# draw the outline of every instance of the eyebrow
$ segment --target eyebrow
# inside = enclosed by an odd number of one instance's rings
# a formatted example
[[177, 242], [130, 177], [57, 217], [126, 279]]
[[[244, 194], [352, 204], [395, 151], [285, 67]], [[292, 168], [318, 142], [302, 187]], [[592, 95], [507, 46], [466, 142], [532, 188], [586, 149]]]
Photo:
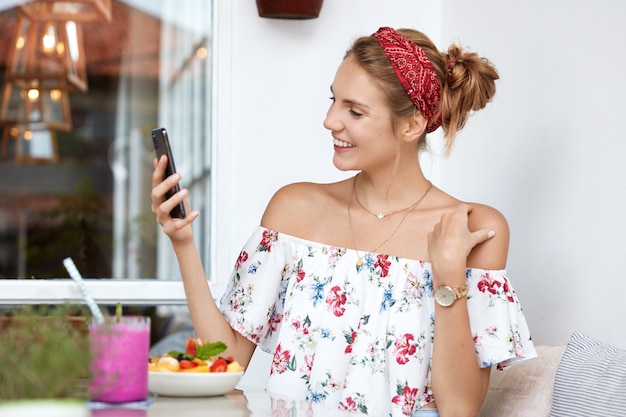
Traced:
[[[365, 109], [370, 109], [370, 106], [358, 101], [350, 99], [344, 99], [340, 101], [343, 102], [341, 103], [353, 105], [361, 107]], [[330, 89], [331, 92], [334, 96], [334, 93], [332, 85], [331, 84]]]

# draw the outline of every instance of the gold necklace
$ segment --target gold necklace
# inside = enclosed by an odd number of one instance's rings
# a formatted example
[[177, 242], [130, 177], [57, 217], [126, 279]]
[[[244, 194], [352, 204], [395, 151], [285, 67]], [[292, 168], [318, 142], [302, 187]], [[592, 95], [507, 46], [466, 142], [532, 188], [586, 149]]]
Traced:
[[396, 210], [386, 214], [380, 213], [377, 214], [370, 211], [362, 204], [358, 197], [356, 193], [356, 178], [360, 174], [355, 174], [353, 183], [352, 187], [354, 194], [354, 198], [359, 206], [369, 214], [376, 217], [380, 220], [384, 219], [384, 218], [403, 211], [408, 210], [409, 212], [419, 205], [426, 196], [430, 190], [430, 188], [433, 184], [428, 180], [428, 187], [422, 196], [414, 203], [409, 206], [402, 209]]
[[356, 180], [359, 174], [354, 177], [353, 184], [353, 189], [354, 197], [358, 205], [365, 211], [369, 214], [374, 216], [381, 220], [384, 218], [403, 211], [408, 210], [410, 211], [419, 205], [426, 195], [430, 190], [432, 184], [429, 180], [429, 185], [427, 189], [423, 195], [415, 202], [411, 205], [407, 207], [390, 212], [391, 213], [384, 214], [381, 212], [377, 214], [374, 213], [369, 210], [362, 204], [358, 198], [356, 191]]
[[[372, 250], [368, 253], [376, 253], [384, 245], [394, 236], [410, 213], [420, 204], [432, 188], [432, 183], [428, 180], [428, 186], [426, 190], [422, 196], [414, 203], [409, 207], [402, 210], [408, 210], [388, 237]], [[356, 175], [353, 183], [354, 193], [355, 199], [360, 206], [367, 211], [358, 201], [356, 197], [356, 189], [355, 185], [356, 181]], [[351, 218], [350, 204], [348, 207], [349, 217]], [[361, 258], [356, 250], [355, 250], [360, 260]]]

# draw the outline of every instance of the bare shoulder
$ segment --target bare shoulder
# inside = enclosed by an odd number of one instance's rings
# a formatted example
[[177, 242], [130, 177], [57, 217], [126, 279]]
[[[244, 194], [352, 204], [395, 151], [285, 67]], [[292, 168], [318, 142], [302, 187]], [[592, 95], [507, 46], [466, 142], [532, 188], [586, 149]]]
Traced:
[[468, 258], [468, 266], [486, 269], [505, 269], [508, 255], [510, 232], [508, 222], [505, 216], [498, 210], [490, 206], [477, 203], [468, 203], [471, 207], [471, 211], [469, 217], [469, 227], [471, 231], [483, 229], [491, 230], [495, 232], [495, 236], [480, 244], [474, 247]]
[[281, 188], [273, 195], [265, 211], [261, 221], [261, 225], [268, 228], [301, 237], [314, 238], [312, 231], [312, 225], [321, 229], [327, 227], [330, 221], [340, 213], [345, 212], [344, 208], [348, 202], [345, 197], [348, 193], [349, 187], [348, 180], [326, 184], [307, 182], [292, 183]]
[[471, 206], [471, 210], [469, 218], [469, 226], [471, 230], [476, 230], [485, 228], [493, 230], [497, 233], [505, 233], [508, 235], [509, 231], [509, 227], [507, 219], [500, 211], [493, 207], [484, 204], [476, 203], [466, 203]]

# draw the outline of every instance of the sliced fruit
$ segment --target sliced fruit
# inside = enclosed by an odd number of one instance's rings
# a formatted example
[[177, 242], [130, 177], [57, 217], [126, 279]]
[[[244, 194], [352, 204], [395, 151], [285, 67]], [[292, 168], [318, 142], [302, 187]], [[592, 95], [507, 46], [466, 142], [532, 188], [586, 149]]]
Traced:
[[210, 371], [213, 372], [226, 372], [228, 367], [228, 363], [227, 362], [224, 358], [220, 357], [216, 359], [210, 367]]
[[184, 360], [179, 360], [179, 365], [181, 369], [187, 369], [199, 367], [197, 362], [186, 359], [182, 359]]
[[190, 337], [187, 339], [185, 353], [194, 357], [196, 356], [197, 349], [196, 347], [199, 341], [200, 340]]
[[205, 365], [203, 366], [198, 366], [191, 368], [183, 369], [181, 368], [182, 369], [178, 372], [185, 373], [193, 373], [210, 372], [210, 370], [209, 366]]
[[170, 356], [162, 356], [156, 364], [156, 368], [160, 370], [168, 370], [174, 372], [178, 371], [180, 369], [180, 365], [178, 361], [174, 358]]
[[227, 372], [239, 372], [244, 370], [244, 368], [236, 361], [234, 360], [228, 364], [227, 368]]

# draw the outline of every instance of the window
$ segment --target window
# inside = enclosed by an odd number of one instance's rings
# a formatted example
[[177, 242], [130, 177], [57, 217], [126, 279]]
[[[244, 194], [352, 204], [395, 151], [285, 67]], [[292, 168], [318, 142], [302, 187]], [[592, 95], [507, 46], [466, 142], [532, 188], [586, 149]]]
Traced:
[[[151, 173], [154, 154], [150, 133], [154, 127], [167, 127], [178, 169], [184, 177], [194, 203], [203, 213], [195, 227], [198, 246], [205, 265], [210, 268], [211, 258], [212, 130], [212, 2], [204, 0], [111, 0], [111, 20], [95, 18], [75, 22], [77, 35], [67, 35], [66, 53], [84, 57], [86, 88], [64, 85], [43, 88], [45, 76], [37, 80], [42, 97], [50, 97], [47, 104], [55, 104], [53, 95], [60, 95], [70, 118], [64, 121], [64, 106], [36, 109], [28, 99], [32, 85], [17, 86], [16, 76], [8, 72], [15, 54], [0, 54], [0, 80], [4, 86], [3, 101], [17, 103], [17, 109], [1, 113], [0, 183], [0, 277], [3, 295], [0, 302], [51, 301], [78, 296], [67, 285], [49, 280], [68, 277], [61, 260], [71, 257], [84, 277], [99, 280], [88, 284], [105, 302], [126, 301], [141, 304], [161, 303], [179, 304], [184, 302], [177, 263], [166, 239], [159, 231], [150, 208]], [[0, 7], [0, 48], [11, 52], [19, 42], [43, 42], [43, 37], [55, 31], [57, 41], [67, 28], [67, 22], [52, 29], [26, 14], [22, 2], [15, 1]], [[28, 22], [28, 29], [42, 24], [42, 32], [18, 28], [16, 23], [21, 19]], [[68, 71], [79, 75], [81, 60], [72, 60]], [[62, 121], [39, 120], [33, 124], [33, 117], [52, 114]], [[39, 65], [52, 68], [53, 64], [43, 59]]]

